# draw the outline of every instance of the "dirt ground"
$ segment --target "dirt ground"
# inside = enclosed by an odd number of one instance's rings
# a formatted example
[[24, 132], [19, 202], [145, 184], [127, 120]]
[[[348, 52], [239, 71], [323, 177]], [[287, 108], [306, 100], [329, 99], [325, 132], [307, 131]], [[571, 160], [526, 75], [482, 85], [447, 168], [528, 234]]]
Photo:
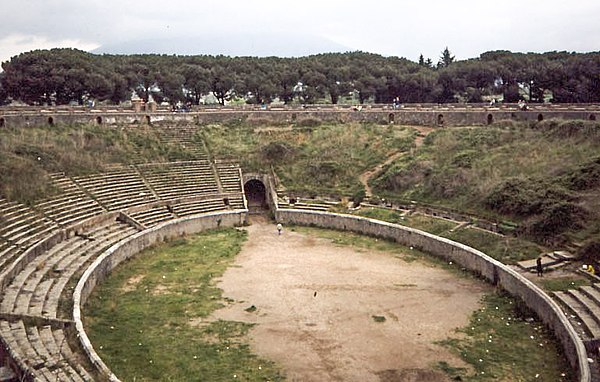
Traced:
[[461, 360], [433, 342], [456, 335], [452, 329], [465, 326], [471, 313], [478, 308], [480, 297], [491, 288], [480, 282], [458, 278], [441, 269], [429, 267], [417, 261], [408, 262], [391, 254], [335, 245], [328, 240], [309, 236], [285, 229], [279, 237], [275, 225], [260, 219], [247, 228], [249, 238], [235, 262], [218, 282], [226, 297], [235, 300], [230, 305], [216, 312], [213, 318], [256, 323], [250, 334], [250, 343], [255, 353], [276, 362], [284, 369], [289, 381], [348, 381], [419, 382], [448, 381], [446, 376], [433, 368], [440, 360], [456, 367], [465, 367]]

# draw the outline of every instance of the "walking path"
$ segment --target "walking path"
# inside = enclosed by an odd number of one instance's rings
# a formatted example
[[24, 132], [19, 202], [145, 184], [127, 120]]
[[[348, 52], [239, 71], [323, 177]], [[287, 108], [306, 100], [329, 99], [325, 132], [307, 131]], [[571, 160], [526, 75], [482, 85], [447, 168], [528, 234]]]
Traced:
[[[366, 197], [372, 197], [373, 195], [372, 190], [368, 183], [373, 178], [380, 174], [383, 169], [388, 165], [402, 156], [406, 154], [405, 152], [395, 152], [387, 158], [384, 162], [379, 164], [373, 168], [366, 171], [359, 176], [359, 181], [363, 184], [365, 191]], [[415, 145], [417, 148], [422, 145], [425, 137], [434, 130], [434, 128], [421, 126], [409, 126], [417, 131], [419, 133], [415, 139]]]

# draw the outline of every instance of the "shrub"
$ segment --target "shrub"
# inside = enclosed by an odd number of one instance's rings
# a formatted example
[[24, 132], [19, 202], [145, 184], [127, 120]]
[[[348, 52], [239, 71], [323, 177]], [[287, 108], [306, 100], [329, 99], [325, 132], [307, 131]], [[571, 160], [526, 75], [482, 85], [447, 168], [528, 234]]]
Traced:
[[600, 186], [600, 157], [597, 157], [590, 162], [581, 166], [572, 173], [567, 176], [566, 182], [569, 187], [574, 190], [585, 190]]
[[296, 125], [300, 127], [316, 127], [321, 125], [322, 121], [319, 120], [315, 118], [305, 118], [296, 122]]
[[547, 240], [556, 241], [553, 237], [569, 229], [580, 227], [580, 222], [585, 215], [585, 211], [575, 204], [567, 202], [562, 202], [551, 206], [543, 210], [541, 214], [527, 222], [524, 228], [529, 235]]
[[262, 157], [267, 161], [271, 163], [279, 162], [285, 160], [291, 160], [295, 156], [296, 152], [292, 146], [285, 142], [277, 141], [273, 141], [262, 147], [261, 150]]
[[509, 178], [492, 189], [485, 199], [485, 204], [490, 208], [499, 212], [507, 214], [525, 216], [539, 213], [547, 206], [562, 202], [571, 200], [572, 198], [568, 192], [557, 183], [552, 183], [530, 178]]
[[600, 262], [600, 240], [590, 240], [584, 244], [582, 248], [578, 251], [578, 255], [582, 258], [581, 259], [587, 262]]

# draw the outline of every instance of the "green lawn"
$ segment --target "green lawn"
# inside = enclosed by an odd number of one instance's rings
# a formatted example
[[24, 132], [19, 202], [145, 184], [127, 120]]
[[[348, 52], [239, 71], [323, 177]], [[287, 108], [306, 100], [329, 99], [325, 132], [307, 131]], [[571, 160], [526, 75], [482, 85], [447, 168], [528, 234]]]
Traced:
[[251, 326], [245, 323], [225, 321], [208, 322], [204, 319], [212, 312], [223, 305], [221, 290], [215, 287], [215, 278], [220, 276], [231, 263], [246, 238], [245, 232], [229, 229], [198, 234], [147, 250], [117, 269], [93, 294], [85, 310], [85, 325], [95, 349], [119, 378], [124, 381], [279, 381], [284, 377], [274, 364], [251, 353], [244, 337]]

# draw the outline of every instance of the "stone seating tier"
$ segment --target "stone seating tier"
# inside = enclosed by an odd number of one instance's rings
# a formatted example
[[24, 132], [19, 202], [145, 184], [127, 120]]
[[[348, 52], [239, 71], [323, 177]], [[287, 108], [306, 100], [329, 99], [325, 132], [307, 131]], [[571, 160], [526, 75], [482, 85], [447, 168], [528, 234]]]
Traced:
[[164, 221], [170, 220], [176, 218], [174, 214], [170, 212], [167, 206], [162, 206], [128, 214], [134, 219], [148, 228], [152, 227]]
[[0, 324], [0, 333], [9, 346], [15, 359], [20, 366], [26, 368], [33, 376], [36, 381], [46, 381], [50, 382], [63, 381], [85, 382], [94, 380], [90, 373], [79, 365], [67, 342], [63, 329], [53, 329], [47, 325], [40, 328], [33, 325], [28, 325], [22, 320], [11, 322], [2, 320]]
[[39, 316], [57, 319], [58, 303], [64, 287], [81, 266], [92, 259], [113, 243], [135, 232], [135, 229], [123, 223], [111, 221], [94, 228], [83, 237], [75, 236], [59, 243], [33, 260], [19, 273], [15, 277], [5, 291], [0, 304], [0, 312], [5, 313]]
[[228, 207], [224, 203], [223, 198], [216, 198], [212, 199], [206, 199], [202, 200], [185, 202], [172, 205], [176, 214], [181, 217], [186, 216], [221, 210], [226, 210]]
[[581, 328], [583, 338], [587, 338], [591, 340], [600, 340], [600, 289], [597, 283], [592, 286], [583, 286], [577, 289], [569, 290], [565, 292], [554, 292], [553, 294], [567, 309], [571, 314], [567, 314], [574, 321], [574, 327]]

